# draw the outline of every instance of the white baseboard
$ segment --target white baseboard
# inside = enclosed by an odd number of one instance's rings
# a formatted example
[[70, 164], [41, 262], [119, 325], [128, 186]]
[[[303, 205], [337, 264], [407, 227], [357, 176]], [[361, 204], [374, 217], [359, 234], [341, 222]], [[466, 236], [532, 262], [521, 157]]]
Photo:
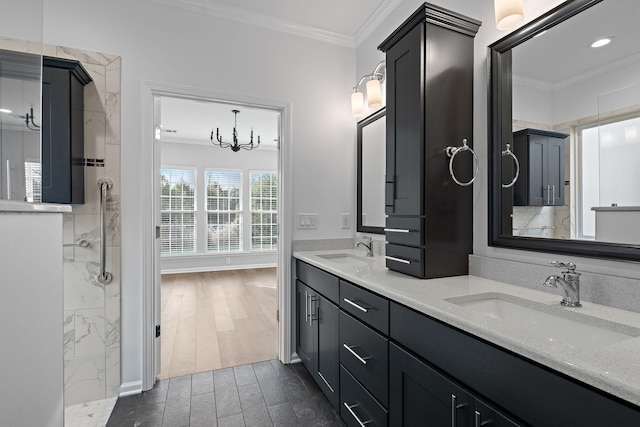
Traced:
[[170, 274], [193, 273], [202, 272], [221, 271], [232, 270], [251, 269], [268, 268], [272, 268], [277, 267], [277, 263], [267, 263], [263, 264], [239, 265], [224, 265], [218, 266], [196, 267], [191, 268], [169, 269], [165, 269], [161, 270], [161, 274]]
[[120, 392], [119, 395], [120, 397], [143, 393], [142, 392], [142, 381], [140, 380], [141, 381], [136, 381], [122, 384], [120, 388]]

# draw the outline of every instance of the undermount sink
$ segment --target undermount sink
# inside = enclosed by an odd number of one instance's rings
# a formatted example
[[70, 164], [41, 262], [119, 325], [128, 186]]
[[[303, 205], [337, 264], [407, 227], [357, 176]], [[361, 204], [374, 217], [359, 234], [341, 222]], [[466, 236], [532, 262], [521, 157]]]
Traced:
[[515, 297], [507, 294], [490, 293], [466, 297], [451, 298], [448, 301], [489, 317], [503, 321], [516, 328], [525, 328], [540, 334], [550, 342], [560, 341], [572, 347], [578, 347], [586, 349], [598, 348], [613, 344], [640, 336], [640, 330], [629, 326], [585, 315], [557, 306], [551, 306]]
[[369, 260], [363, 257], [360, 257], [352, 254], [346, 253], [334, 253], [330, 254], [326, 254], [318, 255], [318, 257], [337, 263], [342, 264], [349, 265], [353, 265], [357, 267], [363, 267], [369, 264]]

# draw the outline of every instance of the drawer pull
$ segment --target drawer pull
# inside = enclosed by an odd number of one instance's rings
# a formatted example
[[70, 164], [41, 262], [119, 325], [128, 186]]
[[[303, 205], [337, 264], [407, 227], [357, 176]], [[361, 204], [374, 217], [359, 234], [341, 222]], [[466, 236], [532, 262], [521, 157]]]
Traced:
[[406, 264], [411, 264], [411, 262], [412, 261], [403, 259], [390, 256], [385, 256], [385, 258], [389, 260], [398, 262]]
[[345, 401], [343, 404], [359, 424], [361, 427], [365, 427], [367, 423], [368, 424], [372, 422], [372, 420], [361, 421], [352, 409], [359, 406], [359, 404], [352, 405], [348, 405]]
[[354, 348], [358, 347], [357, 345], [351, 346], [350, 346], [345, 343], [343, 343], [343, 347], [346, 349], [363, 364], [366, 365], [368, 360], [372, 358], [369, 356], [364, 357], [364, 358], [357, 354], [353, 349]]
[[335, 393], [335, 391], [328, 382], [322, 374], [322, 373], [318, 371], [319, 372], [317, 372], [320, 377], [330, 390], [333, 393]]
[[346, 298], [343, 298], [344, 301], [349, 304], [356, 308], [365, 313], [367, 313], [370, 308], [371, 307], [363, 307], [355, 302], [345, 297]]
[[408, 233], [412, 231], [407, 229], [391, 228], [384, 228], [385, 233], [386, 232], [399, 233]]

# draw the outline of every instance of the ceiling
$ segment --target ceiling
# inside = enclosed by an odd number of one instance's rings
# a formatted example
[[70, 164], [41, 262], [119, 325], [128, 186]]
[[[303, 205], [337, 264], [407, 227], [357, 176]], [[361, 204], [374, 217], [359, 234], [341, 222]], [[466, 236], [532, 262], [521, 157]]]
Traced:
[[354, 47], [398, 4], [400, 0], [273, 0], [266, 1], [245, 0], [150, 0], [155, 2], [196, 11], [259, 26], [343, 45]]
[[[544, 85], [550, 89], [568, 84], [582, 77], [604, 74], [613, 67], [619, 67], [631, 62], [638, 62], [640, 58], [640, 49], [637, 44], [640, 39], [640, 26], [637, 22], [637, 18], [640, 14], [640, 2], [636, 0], [617, 0], [615, 1], [604, 1], [573, 17], [543, 34], [526, 41], [513, 49], [513, 72], [514, 76]], [[605, 36], [615, 36], [614, 41], [606, 46], [596, 49], [589, 47], [592, 42]]]
[[280, 113], [274, 110], [207, 101], [167, 97], [161, 97], [161, 120], [162, 126], [161, 141], [182, 143], [211, 145], [211, 131], [215, 133], [217, 128], [224, 142], [232, 142], [232, 132], [234, 125], [234, 114], [231, 110], [236, 109], [240, 111], [237, 115], [237, 127], [238, 143], [243, 144], [249, 142], [252, 128], [254, 133], [254, 144], [256, 144], [258, 135], [261, 141], [260, 148], [273, 149], [277, 147], [276, 140], [278, 136], [279, 119]]

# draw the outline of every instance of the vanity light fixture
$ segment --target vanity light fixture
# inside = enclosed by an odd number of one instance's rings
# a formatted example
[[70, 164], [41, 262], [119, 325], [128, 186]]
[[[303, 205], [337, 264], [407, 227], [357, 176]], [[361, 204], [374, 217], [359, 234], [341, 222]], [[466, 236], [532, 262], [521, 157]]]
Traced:
[[614, 37], [604, 37], [599, 39], [595, 41], [590, 44], [590, 47], [595, 48], [597, 48], [605, 46], [609, 44], [613, 41]]
[[[253, 127], [251, 130], [250, 138], [250, 142], [243, 144], [239, 144], [237, 136], [237, 115], [240, 111], [236, 109], [233, 109], [234, 116], [233, 139], [233, 143], [225, 142], [222, 139], [222, 137], [219, 133], [219, 128], [216, 128], [216, 140], [218, 144], [221, 148], [231, 148], [232, 151], [236, 152], [240, 150], [240, 149], [251, 150], [259, 147], [260, 143], [260, 136], [257, 137], [257, 144], [254, 145], [253, 138]], [[215, 145], [214, 138], [214, 134], [212, 130], [210, 138], [213, 145]]]
[[373, 72], [362, 77], [359, 81], [353, 88], [354, 91], [351, 96], [352, 115], [357, 118], [364, 116], [364, 97], [363, 93], [357, 90], [366, 79], [367, 104], [369, 108], [377, 108], [382, 106], [381, 83], [386, 79], [386, 62], [384, 59], [378, 63]]
[[496, 26], [498, 30], [507, 30], [514, 27], [523, 21], [524, 17], [523, 0], [494, 0], [495, 14]]

